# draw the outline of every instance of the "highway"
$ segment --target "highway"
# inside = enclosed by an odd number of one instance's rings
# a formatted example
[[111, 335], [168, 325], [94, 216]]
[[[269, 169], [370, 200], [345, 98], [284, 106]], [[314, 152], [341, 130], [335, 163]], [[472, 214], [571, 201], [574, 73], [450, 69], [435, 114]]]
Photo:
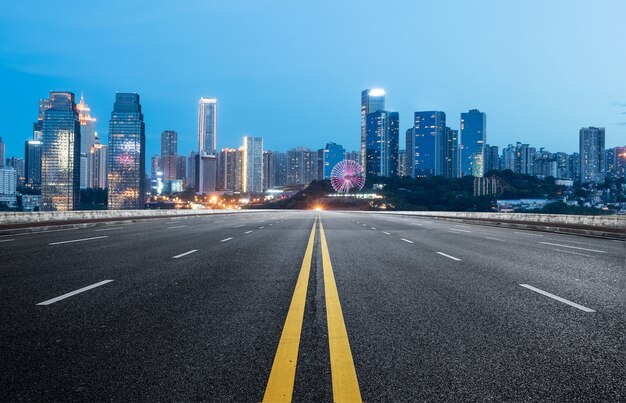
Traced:
[[0, 353], [0, 401], [316, 401], [404, 402], [409, 401], [626, 401], [625, 243], [621, 241], [451, 222], [438, 219], [354, 212], [279, 211], [104, 223], [91, 227], [0, 235]]

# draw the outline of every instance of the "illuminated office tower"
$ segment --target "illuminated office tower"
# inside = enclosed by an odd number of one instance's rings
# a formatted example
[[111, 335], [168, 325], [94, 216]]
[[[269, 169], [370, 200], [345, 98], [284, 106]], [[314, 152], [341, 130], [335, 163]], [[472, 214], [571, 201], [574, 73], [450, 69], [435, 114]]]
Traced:
[[25, 185], [30, 188], [35, 189], [41, 189], [41, 160], [42, 142], [37, 140], [29, 140], [25, 142]]
[[107, 158], [108, 146], [100, 143], [96, 138], [97, 142], [92, 145], [88, 158], [88, 170], [90, 174], [88, 185], [89, 188], [99, 188], [103, 189], [107, 188], [107, 166], [108, 160]]
[[202, 194], [209, 194], [215, 192], [217, 188], [218, 169], [217, 164], [217, 156], [205, 153], [201, 153], [196, 156], [198, 160], [197, 173], [197, 180], [198, 188], [197, 193]]
[[42, 123], [44, 116], [45, 111], [50, 108], [50, 99], [40, 99], [38, 105], [38, 117], [37, 121], [33, 123], [33, 140], [41, 141], [43, 136], [42, 133]]
[[74, 94], [70, 92], [60, 92], [52, 91], [50, 95], [50, 107], [45, 110], [42, 122], [42, 163], [41, 167], [42, 197], [41, 211], [64, 211], [73, 210], [78, 207], [79, 197], [80, 149], [81, 128], [78, 113], [74, 99]]
[[317, 152], [305, 147], [297, 147], [287, 151], [286, 164], [286, 185], [308, 185], [309, 183], [317, 178]]
[[205, 97], [199, 99], [198, 110], [198, 127], [199, 149], [199, 154], [206, 153], [212, 155], [216, 154], [216, 108], [217, 100], [214, 98], [203, 98]]
[[366, 163], [367, 133], [367, 116], [371, 113], [385, 110], [385, 91], [382, 89], [366, 89], [361, 92], [361, 136], [360, 163], [363, 169], [363, 173], [365, 173]]
[[407, 165], [410, 177], [429, 177], [442, 175], [444, 169], [446, 117], [445, 113], [440, 111], [422, 111], [414, 113], [414, 125], [413, 129], [406, 132], [406, 145]]
[[242, 171], [243, 175], [242, 180], [242, 191], [248, 193], [259, 193], [263, 191], [263, 139], [259, 137], [255, 137], [245, 136], [243, 143], [243, 153], [242, 160], [243, 164]]
[[219, 157], [218, 189], [233, 192], [241, 190], [241, 185], [237, 175], [238, 167], [241, 162], [240, 150], [234, 149], [226, 148], [221, 150]]
[[389, 177], [396, 176], [398, 171], [399, 131], [399, 114], [396, 112], [391, 112], [379, 110], [378, 111], [367, 114], [366, 123], [365, 177]]
[[161, 133], [161, 160], [160, 167], [163, 174], [163, 180], [175, 180], [178, 178], [177, 171], [177, 132], [175, 131], [168, 130]]
[[605, 128], [588, 127], [586, 128], [581, 128], [579, 132], [580, 174], [582, 183], [592, 182], [595, 183], [603, 183], [605, 178], [604, 166], [605, 164]]
[[91, 116], [89, 107], [85, 102], [82, 94], [80, 101], [76, 106], [79, 115], [79, 119], [81, 126], [81, 132], [80, 151], [81, 155], [80, 162], [80, 188], [82, 189], [87, 188], [90, 176], [88, 160], [91, 148], [92, 145], [96, 143], [97, 132], [96, 131], [96, 118]]
[[317, 174], [323, 179], [330, 179], [331, 172], [335, 165], [345, 159], [346, 150], [340, 145], [332, 142], [326, 144], [325, 148], [323, 149], [322, 172]]
[[454, 130], [448, 127], [445, 128], [444, 153], [444, 166], [442, 174], [446, 178], [458, 178], [459, 174], [459, 153], [458, 130]]
[[108, 208], [112, 210], [125, 209], [143, 209], [145, 200], [144, 196], [145, 188], [145, 128], [139, 95], [135, 93], [117, 93], [109, 125], [108, 174]]
[[476, 109], [473, 109], [468, 112], [461, 114], [460, 133], [460, 141], [461, 145], [460, 156], [460, 170], [461, 176], [466, 176], [471, 175], [475, 177], [482, 177], [484, 172], [484, 146], [486, 142], [486, 114]]
[[195, 189], [196, 183], [196, 159], [197, 153], [192, 150], [187, 160], [187, 172], [186, 174], [187, 178], [186, 183], [187, 189]]

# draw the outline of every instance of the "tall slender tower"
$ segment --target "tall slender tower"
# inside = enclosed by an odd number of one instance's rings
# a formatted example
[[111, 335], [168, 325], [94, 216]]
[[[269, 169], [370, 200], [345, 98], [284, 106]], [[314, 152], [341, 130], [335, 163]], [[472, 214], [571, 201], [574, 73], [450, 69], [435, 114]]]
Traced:
[[366, 89], [361, 92], [361, 159], [360, 163], [365, 173], [366, 163], [367, 133], [367, 116], [371, 113], [385, 110], [385, 91], [382, 89]]
[[579, 135], [580, 169], [581, 181], [583, 183], [589, 182], [600, 183], [604, 182], [605, 176], [604, 168], [605, 150], [605, 129], [596, 127], [580, 128]]
[[74, 94], [70, 92], [60, 92], [52, 91], [49, 96], [50, 105], [44, 112], [42, 123], [42, 149], [41, 153], [42, 163], [41, 170], [42, 192], [42, 204], [41, 209], [45, 211], [64, 211], [77, 209], [79, 200], [80, 147], [81, 129], [78, 112], [74, 100]]
[[109, 125], [108, 180], [108, 209], [140, 209], [144, 207], [145, 180], [144, 168], [145, 164], [145, 128], [139, 95], [135, 93], [117, 93]]
[[205, 97], [199, 99], [198, 110], [198, 127], [199, 149], [199, 155], [204, 153], [214, 155], [216, 154], [216, 110], [217, 98], [203, 98]]
[[173, 180], [177, 179], [177, 132], [175, 131], [168, 130], [161, 133], [161, 168], [163, 172], [163, 180]]
[[461, 114], [460, 132], [461, 152], [461, 157], [460, 166], [461, 176], [471, 175], [475, 177], [482, 177], [484, 172], [484, 145], [486, 142], [486, 114], [477, 109], [473, 109], [468, 112]]
[[253, 137], [245, 136], [243, 144], [243, 179], [242, 187], [244, 192], [249, 193], [259, 193], [263, 191], [263, 139], [259, 137]]

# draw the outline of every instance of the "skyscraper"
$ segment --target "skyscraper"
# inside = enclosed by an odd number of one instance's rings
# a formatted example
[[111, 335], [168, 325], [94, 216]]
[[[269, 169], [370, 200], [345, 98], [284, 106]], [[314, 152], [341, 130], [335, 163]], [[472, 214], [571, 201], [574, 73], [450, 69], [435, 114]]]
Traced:
[[140, 209], [144, 207], [145, 177], [145, 128], [139, 95], [135, 93], [117, 93], [109, 125], [108, 176], [108, 209]]
[[162, 132], [161, 137], [161, 162], [160, 166], [163, 173], [163, 180], [174, 180], [178, 178], [177, 171], [177, 132], [175, 131], [167, 130]]
[[0, 168], [3, 168], [5, 164], [6, 147], [4, 142], [3, 141], [1, 136], [0, 138]]
[[187, 160], [187, 189], [196, 189], [196, 157], [197, 153], [192, 150]]
[[240, 171], [239, 166], [241, 162], [240, 150], [226, 148], [221, 150], [219, 161], [218, 189], [234, 192], [241, 192], [241, 184], [238, 180], [238, 176], [237, 172]]
[[317, 152], [305, 147], [297, 147], [287, 151], [286, 162], [286, 185], [307, 185], [317, 177]]
[[346, 150], [340, 145], [332, 142], [327, 144], [323, 150], [323, 170], [321, 175], [323, 179], [330, 179], [331, 172], [335, 165], [345, 159]]
[[9, 168], [13, 168], [16, 172], [17, 176], [17, 186], [23, 186], [25, 182], [25, 162], [23, 158], [12, 156], [14, 157], [7, 158], [6, 161], [5, 167]]
[[399, 114], [396, 112], [391, 112], [381, 110], [367, 114], [366, 122], [365, 174], [365, 176], [372, 177], [380, 176], [385, 177], [396, 176], [398, 167], [399, 133]]
[[604, 182], [605, 176], [604, 170], [605, 146], [605, 129], [596, 127], [580, 128], [579, 135], [580, 169], [581, 181], [583, 183], [591, 182], [596, 183], [600, 183]]
[[217, 115], [216, 106], [217, 102], [216, 98], [203, 98], [205, 97], [199, 99], [198, 110], [198, 127], [199, 149], [199, 154], [206, 153], [213, 155], [216, 154], [216, 131]]
[[79, 197], [80, 149], [81, 127], [73, 93], [51, 91], [49, 101], [49, 107], [44, 112], [42, 123], [42, 164], [41, 168], [42, 184], [42, 198], [41, 211], [62, 211], [73, 210], [78, 207]]
[[446, 117], [445, 113], [440, 111], [424, 111], [414, 113], [414, 126], [412, 131], [407, 131], [406, 144], [408, 169], [411, 177], [428, 177], [442, 175], [444, 167], [445, 147], [445, 139]]
[[460, 166], [461, 176], [471, 175], [477, 177], [482, 177], [484, 172], [484, 145], [486, 142], [486, 114], [477, 109], [473, 109], [468, 112], [461, 114], [460, 135], [461, 148], [460, 153]]
[[50, 108], [50, 99], [40, 99], [38, 105], [38, 117], [37, 121], [33, 123], [33, 140], [41, 141], [43, 137], [42, 132], [42, 123], [44, 116], [45, 111]]
[[361, 92], [361, 145], [360, 156], [361, 158], [360, 163], [363, 169], [363, 173], [365, 173], [366, 162], [367, 134], [366, 123], [367, 125], [367, 115], [374, 112], [385, 110], [385, 91], [382, 89], [366, 89]]
[[217, 188], [218, 169], [217, 162], [217, 156], [205, 152], [197, 155], [196, 158], [198, 159], [197, 176], [198, 179], [197, 184], [198, 188], [197, 192], [200, 194], [209, 194], [215, 192]]
[[29, 140], [25, 142], [25, 185], [34, 189], [41, 189], [41, 162], [42, 142], [37, 140]]
[[263, 191], [263, 139], [259, 137], [255, 137], [245, 136], [243, 143], [243, 176], [242, 191], [248, 193], [259, 193]]
[[107, 188], [107, 157], [108, 145], [100, 144], [99, 141], [92, 145], [88, 158], [88, 170], [90, 174], [88, 185], [89, 188], [100, 188], [102, 189]]
[[484, 155], [484, 173], [491, 171], [498, 170], [500, 169], [499, 148], [498, 146], [490, 146], [489, 144], [485, 144]]
[[264, 184], [263, 187], [264, 191], [277, 186], [278, 166], [278, 152], [268, 150], [263, 152], [263, 180]]
[[81, 126], [81, 132], [80, 151], [81, 155], [80, 160], [80, 188], [83, 189], [88, 187], [89, 178], [91, 174], [89, 171], [88, 157], [90, 153], [91, 146], [96, 143], [97, 132], [96, 131], [96, 118], [91, 116], [89, 107], [85, 102], [82, 94], [80, 101], [76, 106], [79, 115], [79, 119]]
[[155, 153], [151, 158], [151, 174], [150, 179], [154, 180], [155, 179], [157, 178], [157, 175], [161, 170], [160, 166], [161, 164], [159, 156]]
[[445, 128], [444, 151], [444, 165], [442, 174], [446, 178], [457, 178], [459, 175], [459, 153], [458, 130], [454, 130], [448, 127]]

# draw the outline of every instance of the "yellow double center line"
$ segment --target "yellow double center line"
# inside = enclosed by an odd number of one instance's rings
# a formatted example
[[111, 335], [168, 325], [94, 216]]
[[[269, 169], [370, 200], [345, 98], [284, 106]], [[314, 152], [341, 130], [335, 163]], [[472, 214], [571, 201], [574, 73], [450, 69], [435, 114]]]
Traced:
[[[308, 242], [301, 268], [283, 330], [279, 343], [264, 396], [263, 402], [286, 402], [292, 400], [296, 371], [298, 353], [311, 266], [317, 221], [316, 217]], [[362, 402], [361, 396], [344, 320], [323, 227], [320, 218], [319, 222], [326, 306], [333, 398], [334, 402]]]

